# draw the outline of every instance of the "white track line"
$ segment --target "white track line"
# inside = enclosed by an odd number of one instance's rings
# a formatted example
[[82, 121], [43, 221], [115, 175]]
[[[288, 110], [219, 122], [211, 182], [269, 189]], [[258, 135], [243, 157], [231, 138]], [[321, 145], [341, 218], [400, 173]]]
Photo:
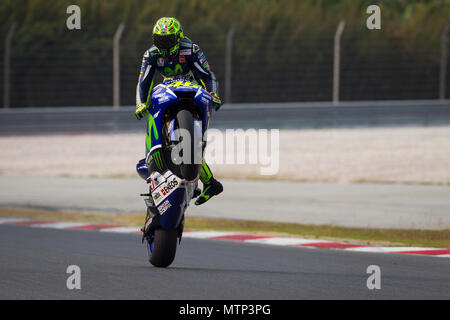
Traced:
[[235, 235], [240, 233], [233, 232], [229, 232], [209, 231], [191, 231], [189, 232], [183, 233], [183, 238], [188, 238], [205, 239], [218, 237]]
[[27, 221], [31, 221], [31, 219], [15, 218], [0, 218], [0, 224], [5, 224], [21, 222]]
[[62, 222], [60, 223], [53, 223], [39, 224], [30, 226], [30, 227], [37, 228], [41, 228], [60, 229], [66, 229], [76, 227], [85, 226], [88, 224], [84, 223], [76, 223], [66, 222]]
[[345, 250], [349, 251], [370, 252], [380, 252], [387, 253], [406, 252], [420, 251], [437, 250], [441, 250], [443, 249], [435, 248], [415, 247], [359, 247], [355, 248], [349, 248]]
[[271, 245], [288, 246], [301, 245], [315, 243], [327, 243], [331, 241], [324, 241], [316, 239], [315, 240], [311, 239], [293, 238], [272, 237], [274, 238], [255, 239], [249, 240], [244, 241], [247, 243], [254, 243]]
[[140, 232], [140, 230], [139, 228], [131, 227], [118, 227], [114, 228], [108, 228], [97, 230], [101, 232], [118, 233], [131, 233]]

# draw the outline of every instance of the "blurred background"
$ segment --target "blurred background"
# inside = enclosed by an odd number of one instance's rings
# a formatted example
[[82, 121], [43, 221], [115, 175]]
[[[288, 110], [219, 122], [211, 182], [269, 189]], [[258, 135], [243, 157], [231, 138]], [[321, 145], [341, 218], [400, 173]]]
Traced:
[[[334, 40], [339, 23], [346, 21], [340, 42], [339, 99], [343, 101], [363, 100], [440, 99], [440, 76], [442, 67], [448, 68], [450, 55], [442, 62], [442, 39], [444, 30], [450, 19], [450, 0], [409, 1], [405, 0], [378, 1], [354, 0], [282, 0], [278, 1], [196, 0], [147, 1], [135, 0], [2, 0], [0, 7], [0, 70], [4, 71], [6, 62], [10, 67], [9, 104], [11, 108], [23, 107], [108, 106], [113, 105], [113, 54], [114, 38], [121, 22], [125, 27], [119, 42], [120, 50], [120, 105], [131, 105], [135, 104], [135, 89], [143, 52], [152, 45], [151, 32], [154, 24], [160, 16], [175, 16], [181, 21], [185, 34], [201, 46], [221, 84], [221, 94], [227, 103], [264, 102], [332, 101], [333, 97], [333, 82]], [[367, 30], [367, 6], [377, 4], [381, 8], [382, 30]], [[81, 30], [68, 31], [66, 8], [73, 3], [81, 8]], [[5, 47], [10, 32], [10, 58], [5, 60]], [[0, 103], [5, 104], [5, 90], [0, 90]], [[230, 82], [226, 84], [227, 62], [230, 69]], [[0, 85], [4, 89], [6, 77], [1, 76]], [[445, 92], [450, 90], [450, 81], [445, 81]]]
[[[0, 0], [0, 299], [122, 298], [223, 299], [381, 298], [449, 298], [450, 214], [450, 0]], [[224, 185], [224, 192], [198, 207], [191, 203], [186, 214], [186, 230], [205, 230], [189, 236], [250, 241], [244, 246], [184, 237], [175, 269], [150, 274], [143, 266], [147, 257], [138, 235], [116, 234], [140, 231], [148, 208], [140, 195], [149, 194], [149, 185], [136, 174], [136, 163], [145, 157], [146, 120], [135, 118], [136, 87], [144, 52], [152, 46], [152, 30], [156, 21], [163, 16], [179, 18], [186, 35], [201, 47], [220, 83], [219, 93], [225, 104], [213, 114], [209, 128], [214, 130], [217, 150], [209, 142], [205, 157], [216, 179]], [[83, 291], [67, 291], [67, 265], [82, 267]], [[365, 275], [372, 279], [368, 268], [380, 265], [383, 269], [383, 291], [367, 291]], [[81, 29], [69, 30], [66, 22], [75, 12], [68, 10], [73, 4], [81, 8]], [[372, 4], [380, 8], [381, 29], [369, 30], [367, 24]], [[263, 243], [317, 247], [325, 251], [276, 247], [265, 249]], [[376, 252], [437, 255], [438, 259], [387, 254], [376, 256]], [[90, 229], [102, 232], [79, 233], [74, 229]], [[275, 168], [272, 175], [262, 175], [267, 167]], [[347, 249], [353, 252], [328, 251], [324, 248]], [[239, 234], [227, 236], [229, 229]], [[211, 148], [218, 161], [212, 161]]]
[[[271, 176], [261, 176], [258, 165], [210, 163], [215, 176], [224, 181], [226, 193], [206, 206], [192, 210], [192, 215], [351, 226], [443, 229], [450, 226], [450, 81], [448, 43], [450, 24], [450, 0], [390, 0], [386, 1], [348, 0], [169, 0], [1, 0], [0, 5], [0, 188], [0, 207], [47, 208], [115, 213], [142, 212], [143, 204], [138, 195], [146, 189], [135, 173], [135, 162], [143, 157], [146, 122], [134, 118], [136, 86], [143, 54], [152, 44], [152, 27], [159, 17], [174, 16], [180, 20], [186, 35], [201, 46], [220, 83], [220, 94], [226, 104], [213, 117], [210, 127], [218, 129], [279, 129], [279, 172]], [[70, 4], [81, 8], [81, 30], [68, 30], [66, 24]], [[375, 4], [380, 7], [381, 29], [368, 30], [368, 7]], [[273, 189], [292, 191], [273, 201]], [[80, 197], [71, 197], [72, 192], [84, 192]], [[80, 185], [92, 187], [77, 187], [73, 179], [80, 179]], [[111, 193], [118, 202], [111, 204]], [[363, 196], [354, 190], [365, 190]], [[278, 215], [273, 214], [275, 204]]]

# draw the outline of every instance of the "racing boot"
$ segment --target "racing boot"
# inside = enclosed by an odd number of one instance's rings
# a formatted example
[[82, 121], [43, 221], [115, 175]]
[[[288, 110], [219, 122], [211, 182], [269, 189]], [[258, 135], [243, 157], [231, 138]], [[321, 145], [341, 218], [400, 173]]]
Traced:
[[202, 192], [201, 191], [199, 188], [196, 188], [194, 191], [192, 199], [195, 198], [196, 198], [201, 195]]
[[214, 179], [212, 174], [206, 162], [203, 162], [202, 170], [201, 172], [200, 179], [204, 186], [203, 193], [199, 196], [195, 202], [195, 205], [199, 205], [203, 204], [208, 201], [211, 197], [215, 196], [223, 192], [223, 187], [221, 183], [215, 179]]

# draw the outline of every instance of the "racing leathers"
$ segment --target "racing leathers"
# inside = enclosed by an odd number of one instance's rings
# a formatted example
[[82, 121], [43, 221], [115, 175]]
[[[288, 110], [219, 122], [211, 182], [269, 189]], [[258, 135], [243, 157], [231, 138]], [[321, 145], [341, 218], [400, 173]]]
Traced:
[[[156, 70], [166, 79], [181, 77], [194, 81], [203, 86], [213, 97], [214, 107], [216, 111], [220, 108], [221, 102], [218, 96], [218, 83], [214, 74], [211, 69], [205, 56], [200, 47], [189, 39], [185, 37], [180, 40], [180, 47], [177, 54], [169, 57], [161, 55], [155, 45], [145, 52], [143, 59], [137, 88], [136, 115], [138, 120], [148, 114], [148, 110], [151, 106], [151, 94], [153, 86], [153, 80]], [[195, 203], [197, 205], [203, 204], [213, 196], [222, 192], [223, 188], [219, 181], [214, 179], [212, 172], [204, 160], [203, 163], [200, 178], [204, 186], [203, 192], [198, 198]], [[153, 156], [159, 157], [160, 150], [153, 150], [146, 144], [146, 160]]]

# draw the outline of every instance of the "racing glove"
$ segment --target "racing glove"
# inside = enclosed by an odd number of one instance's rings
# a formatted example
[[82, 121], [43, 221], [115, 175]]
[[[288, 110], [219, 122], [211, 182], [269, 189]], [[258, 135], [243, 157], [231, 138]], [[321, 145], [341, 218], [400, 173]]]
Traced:
[[140, 120], [149, 114], [149, 109], [146, 105], [145, 103], [140, 103], [136, 108], [135, 115], [138, 120]]
[[216, 111], [218, 111], [220, 108], [222, 104], [222, 102], [217, 93], [215, 92], [210, 92], [211, 97], [212, 95], [213, 101], [213, 109]]

